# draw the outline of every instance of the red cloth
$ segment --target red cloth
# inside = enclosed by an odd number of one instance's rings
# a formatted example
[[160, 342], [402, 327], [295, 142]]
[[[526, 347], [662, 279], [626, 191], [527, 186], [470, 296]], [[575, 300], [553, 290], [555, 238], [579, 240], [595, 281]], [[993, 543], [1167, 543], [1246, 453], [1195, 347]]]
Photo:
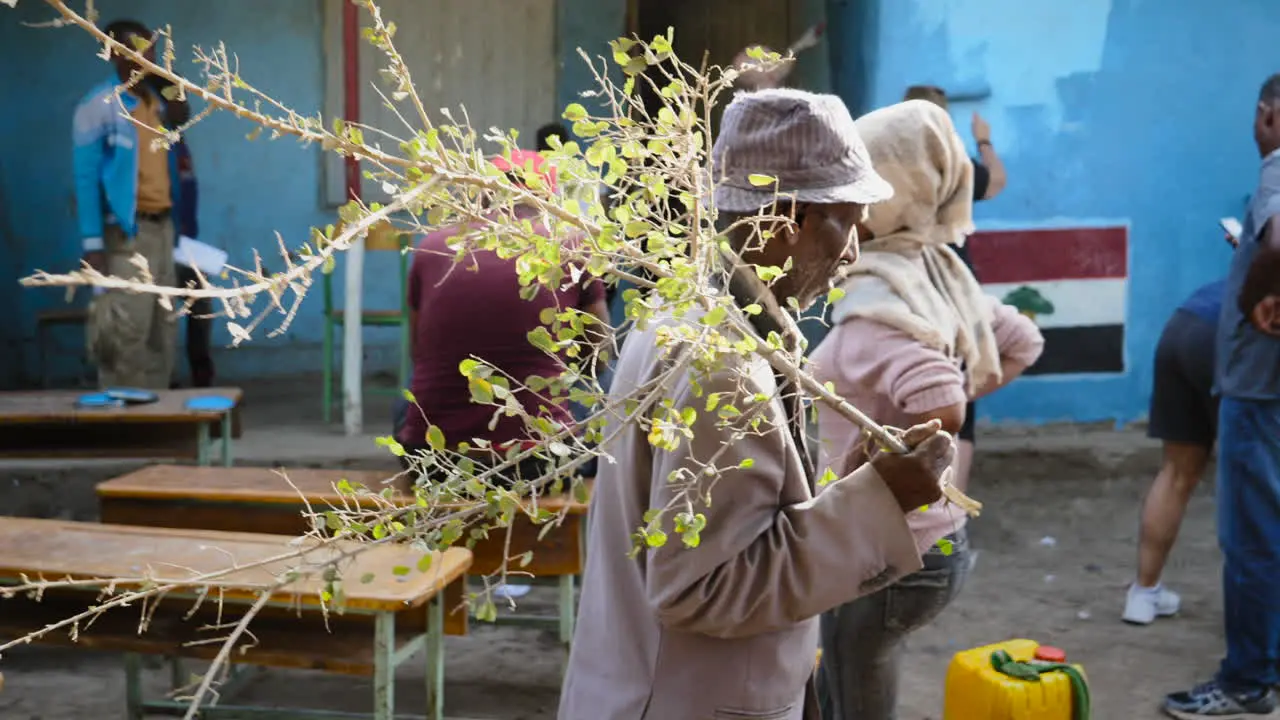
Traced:
[[538, 151], [520, 150], [513, 150], [510, 155], [510, 160], [502, 156], [496, 156], [491, 159], [491, 163], [502, 172], [510, 172], [517, 168], [532, 170], [547, 186], [550, 192], [556, 192], [557, 175], [556, 170]]
[[[418, 246], [408, 278], [408, 305], [417, 311], [416, 325], [412, 329], [415, 350], [410, 388], [422, 412], [410, 406], [399, 440], [410, 447], [425, 445], [426, 419], [441, 429], [449, 446], [481, 437], [495, 444], [528, 439], [521, 419], [501, 417], [492, 432], [487, 428], [495, 408], [472, 403], [468, 381], [460, 374], [459, 363], [472, 356], [477, 357], [520, 382], [531, 376], [558, 376], [564, 364], [530, 345], [527, 333], [542, 325], [539, 314], [547, 307], [583, 309], [604, 298], [605, 284], [595, 277], [554, 292], [544, 288], [531, 300], [521, 300], [515, 259], [503, 259], [490, 252], [474, 252], [456, 263], [447, 243], [461, 228], [445, 228], [427, 235]], [[566, 424], [574, 422], [569, 408], [527, 391], [515, 395], [526, 411]], [[517, 208], [518, 217], [533, 217], [533, 211]]]

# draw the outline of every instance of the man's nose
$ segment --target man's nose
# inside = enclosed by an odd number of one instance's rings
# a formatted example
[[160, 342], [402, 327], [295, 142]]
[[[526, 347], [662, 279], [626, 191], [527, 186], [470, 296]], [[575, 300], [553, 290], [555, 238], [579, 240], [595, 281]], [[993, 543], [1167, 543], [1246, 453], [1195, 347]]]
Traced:
[[852, 263], [857, 260], [859, 252], [857, 225], [851, 227], [846, 236], [846, 244], [843, 252], [841, 256], [841, 260], [848, 263]]

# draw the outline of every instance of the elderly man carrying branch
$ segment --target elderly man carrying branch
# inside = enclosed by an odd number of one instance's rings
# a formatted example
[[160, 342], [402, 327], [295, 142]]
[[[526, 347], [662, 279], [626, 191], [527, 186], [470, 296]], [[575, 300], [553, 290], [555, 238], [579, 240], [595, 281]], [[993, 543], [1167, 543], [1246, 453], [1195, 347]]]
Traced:
[[[920, 553], [938, 539], [912, 534], [905, 513], [940, 498], [940, 478], [953, 459], [953, 442], [934, 422], [907, 432], [908, 454], [882, 454], [814, 498], [815, 473], [808, 459], [797, 390], [759, 357], [734, 357], [701, 374], [678, 364], [681, 343], [660, 344], [662, 329], [698, 320], [662, 318], [637, 331], [624, 347], [610, 392], [624, 397], [673, 371], [663, 382], [676, 408], [697, 407], [692, 437], [670, 450], [650, 445], [647, 428], [633, 418], [618, 418], [605, 434], [620, 433], [606, 451], [615, 462], [601, 463], [593, 501], [588, 558], [580, 614], [558, 716], [560, 720], [698, 720], [742, 717], [795, 720], [818, 717], [810, 690], [819, 612], [886, 586], [921, 567]], [[739, 225], [729, 241], [748, 264], [792, 267], [772, 288], [766, 306], [794, 299], [803, 309], [829, 288], [839, 265], [855, 260], [857, 229], [869, 204], [891, 197], [892, 189], [874, 171], [847, 109], [837, 97], [790, 90], [770, 90], [740, 95], [727, 107], [712, 156], [719, 185], [714, 198], [722, 219], [794, 211], [795, 225], [775, 226], [765, 241], [750, 225]], [[650, 508], [664, 508], [678, 490], [672, 474], [700, 484], [688, 498], [707, 521], [698, 546], [685, 548], [666, 521], [673, 540], [629, 558], [634, 534]], [[767, 397], [758, 431], [742, 433], [702, 407], [712, 392], [745, 409], [753, 396]], [[748, 179], [753, 173], [776, 177], [778, 193], [795, 207], [775, 209], [773, 188], [757, 188]], [[767, 311], [749, 318], [761, 339], [780, 326]], [[762, 298], [729, 282], [739, 307]], [[718, 478], [700, 471], [714, 457]]]

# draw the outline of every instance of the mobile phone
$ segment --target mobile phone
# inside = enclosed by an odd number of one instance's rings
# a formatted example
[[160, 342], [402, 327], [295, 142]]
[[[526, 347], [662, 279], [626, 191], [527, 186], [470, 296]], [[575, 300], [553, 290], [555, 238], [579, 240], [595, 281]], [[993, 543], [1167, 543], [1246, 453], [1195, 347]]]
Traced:
[[1230, 217], [1220, 219], [1219, 223], [1224, 231], [1234, 238], [1239, 239], [1243, 231], [1242, 225], [1238, 219]]

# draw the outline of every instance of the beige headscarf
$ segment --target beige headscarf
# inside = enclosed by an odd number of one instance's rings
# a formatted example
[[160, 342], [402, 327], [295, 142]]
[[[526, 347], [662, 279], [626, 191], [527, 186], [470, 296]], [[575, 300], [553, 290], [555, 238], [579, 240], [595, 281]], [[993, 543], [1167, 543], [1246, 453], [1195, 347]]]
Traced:
[[867, 226], [875, 237], [860, 245], [860, 257], [841, 286], [846, 294], [833, 308], [833, 324], [855, 317], [865, 317], [901, 329], [923, 343], [965, 362], [967, 391], [971, 394], [1001, 380], [1001, 366], [992, 326], [993, 310], [973, 275], [950, 246], [961, 243], [973, 230], [972, 214], [973, 166], [946, 110], [923, 100], [910, 100], [869, 113], [856, 121], [857, 128], [868, 148], [875, 170], [895, 188], [892, 199], [870, 206]]

